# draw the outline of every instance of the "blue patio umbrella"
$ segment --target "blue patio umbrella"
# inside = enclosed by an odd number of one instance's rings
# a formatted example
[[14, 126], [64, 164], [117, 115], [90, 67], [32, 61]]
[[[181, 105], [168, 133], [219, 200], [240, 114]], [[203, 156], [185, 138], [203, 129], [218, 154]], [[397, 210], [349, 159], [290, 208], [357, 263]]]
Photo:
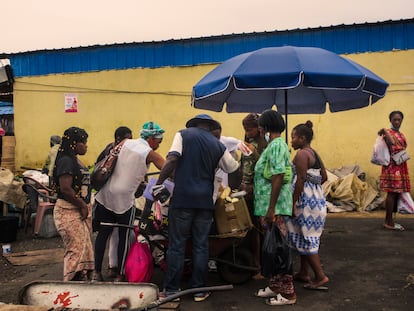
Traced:
[[194, 107], [218, 112], [222, 111], [226, 102], [226, 112], [261, 112], [276, 106], [278, 111], [284, 115], [287, 123], [287, 114], [321, 114], [325, 112], [328, 103], [331, 112], [335, 112], [361, 108], [374, 103], [384, 97], [388, 83], [366, 68], [354, 62], [335, 53], [319, 48], [307, 47], [283, 46], [265, 48], [233, 57], [219, 65], [200, 80], [193, 88], [192, 103]]

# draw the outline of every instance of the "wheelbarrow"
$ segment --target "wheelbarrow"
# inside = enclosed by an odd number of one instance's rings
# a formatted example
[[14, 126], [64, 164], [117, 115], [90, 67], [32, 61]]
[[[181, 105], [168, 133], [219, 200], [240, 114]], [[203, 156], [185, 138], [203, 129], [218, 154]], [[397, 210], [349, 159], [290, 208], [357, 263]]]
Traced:
[[122, 310], [158, 310], [159, 306], [182, 296], [199, 292], [210, 291], [219, 291], [232, 289], [233, 285], [227, 285], [197, 288], [187, 289], [163, 299], [158, 299], [159, 289], [155, 284], [149, 283], [132, 283], [90, 282], [72, 281], [68, 282], [58, 281], [34, 281], [24, 286], [19, 293], [19, 301], [20, 305], [45, 306], [45, 310], [50, 310], [51, 308], [69, 310], [73, 309], [80, 310], [109, 310], [113, 309]]
[[[246, 236], [249, 234], [250, 229], [237, 230], [230, 233], [209, 235], [209, 259], [217, 262], [217, 271], [222, 280], [228, 283], [235, 284], [240, 284], [248, 281], [261, 268], [254, 266], [252, 253], [246, 242]], [[138, 224], [141, 233], [148, 241], [152, 249], [157, 248], [165, 255], [168, 248], [168, 236], [167, 232], [168, 220], [168, 215], [154, 215], [161, 213], [154, 210], [152, 201], [147, 199]], [[191, 270], [191, 241], [188, 241], [186, 248], [186, 262], [185, 271]], [[154, 236], [163, 236], [161, 240], [151, 238]], [[116, 225], [114, 224], [106, 224], [109, 225]]]
[[223, 281], [233, 284], [241, 284], [250, 280], [252, 276], [260, 269], [260, 267], [254, 266], [253, 255], [245, 240], [245, 239], [249, 231], [243, 230], [229, 234], [213, 235], [209, 236], [209, 259], [216, 261], [217, 267], [217, 272]]

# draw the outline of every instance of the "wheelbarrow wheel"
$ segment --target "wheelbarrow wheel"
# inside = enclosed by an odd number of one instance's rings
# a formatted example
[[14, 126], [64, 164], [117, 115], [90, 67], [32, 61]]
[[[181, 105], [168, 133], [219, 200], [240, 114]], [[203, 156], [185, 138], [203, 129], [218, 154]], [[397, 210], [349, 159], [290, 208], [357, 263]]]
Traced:
[[242, 266], [251, 267], [253, 266], [253, 258], [252, 253], [247, 249], [242, 247], [240, 248], [230, 248], [218, 257], [217, 267], [217, 271], [220, 277], [225, 281], [229, 283], [235, 284], [239, 284], [244, 283], [251, 279], [253, 273], [251, 270], [245, 269], [239, 267], [235, 267], [234, 264]]

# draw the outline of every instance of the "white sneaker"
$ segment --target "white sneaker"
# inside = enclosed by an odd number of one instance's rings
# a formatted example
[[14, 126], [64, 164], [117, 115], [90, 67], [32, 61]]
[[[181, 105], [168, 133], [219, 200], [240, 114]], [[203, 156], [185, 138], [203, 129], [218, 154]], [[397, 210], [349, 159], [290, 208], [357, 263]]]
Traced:
[[[170, 296], [175, 294], [179, 292], [166, 292], [164, 289], [161, 293], [160, 291], [158, 296], [159, 300], [163, 300], [169, 297]], [[172, 300], [174, 302], [180, 302], [180, 298], [178, 297]]]
[[209, 297], [211, 293], [209, 292], [201, 292], [203, 293], [198, 293], [194, 294], [194, 296], [193, 297], [195, 302], [200, 302], [205, 300]]
[[294, 299], [288, 299], [279, 294], [277, 294], [276, 297], [270, 298], [266, 300], [266, 304], [269, 305], [274, 306], [287, 305], [291, 305], [296, 303], [296, 298]]
[[255, 294], [256, 297], [267, 298], [271, 297], [275, 297], [278, 295], [273, 291], [267, 286], [267, 287], [263, 289], [259, 289]]

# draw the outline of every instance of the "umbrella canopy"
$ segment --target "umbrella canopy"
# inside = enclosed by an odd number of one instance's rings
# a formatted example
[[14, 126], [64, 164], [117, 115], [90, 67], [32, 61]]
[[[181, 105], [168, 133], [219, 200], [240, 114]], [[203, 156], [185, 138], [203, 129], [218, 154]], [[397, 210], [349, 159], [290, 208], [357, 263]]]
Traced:
[[277, 47], [263, 48], [255, 51], [238, 55], [220, 64], [197, 83], [193, 88], [192, 103], [193, 107], [220, 112], [226, 102], [226, 112], [261, 112], [276, 106], [278, 111], [285, 114], [320, 114], [325, 112], [327, 103], [332, 112], [361, 108], [376, 102], [385, 95], [388, 83], [369, 70], [358, 64], [337, 54], [320, 48], [306, 47], [283, 46]]

